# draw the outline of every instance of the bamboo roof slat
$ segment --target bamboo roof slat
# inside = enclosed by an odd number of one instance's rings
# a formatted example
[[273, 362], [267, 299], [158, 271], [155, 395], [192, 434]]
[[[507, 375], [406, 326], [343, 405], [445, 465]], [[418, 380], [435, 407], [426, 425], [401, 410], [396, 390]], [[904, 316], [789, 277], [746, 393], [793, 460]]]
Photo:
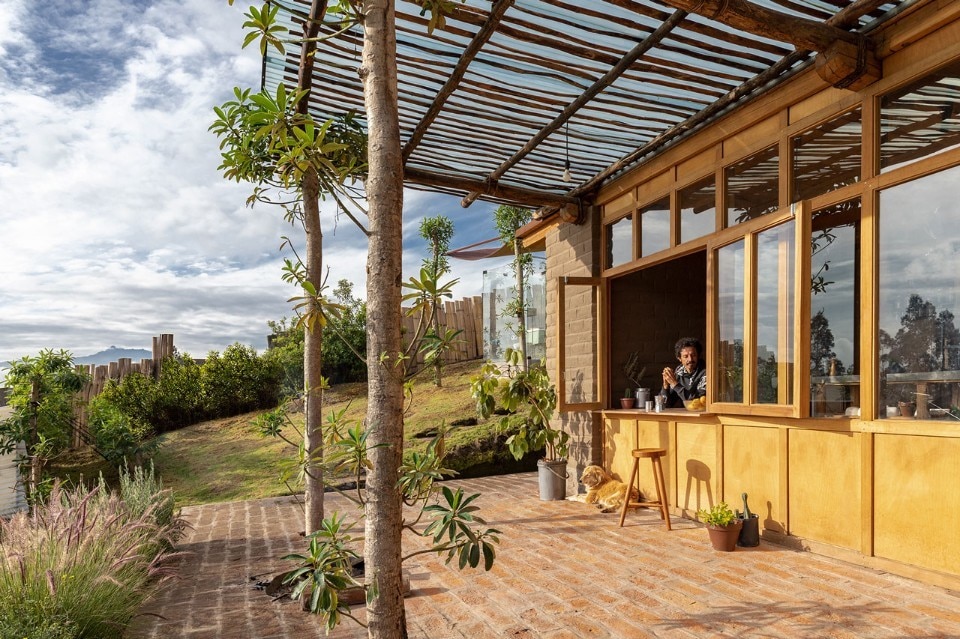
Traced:
[[[708, 15], [687, 14], [681, 4], [699, 11], [705, 6], [775, 17], [783, 32], [795, 24], [821, 46], [827, 35], [858, 43], [880, 24], [919, 0], [592, 0], [584, 4], [563, 0], [466, 0], [455, 5], [444, 29], [427, 34], [427, 16], [420, 16], [420, 7], [410, 1], [396, 3], [399, 105], [405, 174], [409, 186], [499, 201], [557, 206], [586, 196], [622, 171], [646, 160], [750, 98], [772, 88], [811, 64], [815, 52], [796, 48], [798, 41], [774, 41], [768, 32], [748, 33], [734, 20], [719, 21]], [[362, 86], [358, 71], [363, 32], [356, 26], [343, 35], [317, 44], [310, 112], [323, 119], [349, 112], [364, 113]], [[264, 85], [295, 84], [300, 60], [300, 47], [290, 46], [283, 57], [269, 51], [264, 60]], [[300, 35], [312, 0], [275, 0], [291, 34]], [[563, 183], [562, 174], [568, 159], [576, 181]], [[319, 33], [330, 34], [337, 26], [324, 23]]]

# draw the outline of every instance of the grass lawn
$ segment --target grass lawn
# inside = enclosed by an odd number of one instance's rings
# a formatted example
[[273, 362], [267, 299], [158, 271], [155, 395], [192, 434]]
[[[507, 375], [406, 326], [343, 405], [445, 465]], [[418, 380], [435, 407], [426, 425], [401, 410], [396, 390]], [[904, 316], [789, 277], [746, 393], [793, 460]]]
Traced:
[[[261, 437], [253, 425], [256, 413], [204, 422], [165, 434], [153, 463], [166, 488], [173, 489], [178, 505], [186, 505], [259, 498], [291, 494], [291, 489], [279, 481], [280, 473], [296, 459], [296, 449], [279, 439]], [[467, 476], [524, 469], [531, 463], [516, 464], [503, 445], [504, 435], [498, 433], [495, 421], [475, 425], [475, 407], [469, 391], [470, 377], [477, 374], [483, 362], [476, 360], [449, 365], [445, 368], [442, 388], [433, 385], [432, 372], [426, 371], [416, 378], [412, 405], [405, 418], [406, 450], [423, 450], [438, 427], [455, 425], [446, 437], [447, 465]], [[118, 474], [87, 448], [69, 456], [50, 469], [54, 473], [74, 479], [96, 477], [101, 471], [109, 481]], [[347, 418], [361, 420], [366, 410], [366, 383], [340, 385], [329, 389], [324, 398], [325, 410], [334, 411], [348, 407]], [[288, 438], [298, 442], [300, 437], [292, 425], [284, 431]], [[303, 414], [290, 415], [297, 427], [302, 430]]]

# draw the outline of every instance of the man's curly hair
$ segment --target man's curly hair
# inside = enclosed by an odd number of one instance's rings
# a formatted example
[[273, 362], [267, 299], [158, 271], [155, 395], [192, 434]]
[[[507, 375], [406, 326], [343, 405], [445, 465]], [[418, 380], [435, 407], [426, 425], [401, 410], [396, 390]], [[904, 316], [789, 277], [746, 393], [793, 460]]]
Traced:
[[698, 355], [698, 359], [702, 359], [703, 355], [703, 345], [699, 339], [692, 337], [683, 337], [676, 342], [675, 349], [675, 355], [678, 360], [683, 349], [691, 347], [695, 349]]

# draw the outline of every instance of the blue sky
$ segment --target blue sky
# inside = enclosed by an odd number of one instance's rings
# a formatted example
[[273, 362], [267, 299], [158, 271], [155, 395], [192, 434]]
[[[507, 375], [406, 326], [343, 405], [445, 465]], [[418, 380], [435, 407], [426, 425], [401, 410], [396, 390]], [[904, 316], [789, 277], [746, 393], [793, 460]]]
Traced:
[[[111, 345], [148, 348], [154, 335], [174, 332], [177, 347], [198, 357], [237, 341], [263, 349], [269, 320], [291, 315], [287, 301], [296, 291], [281, 281], [281, 235], [297, 236], [278, 211], [265, 207], [245, 208], [249, 188], [220, 178], [217, 140], [206, 131], [213, 118], [212, 107], [231, 98], [233, 86], [259, 87], [260, 62], [256, 50], [241, 51], [244, 0], [230, 7], [226, 0], [158, 1], [85, 0], [0, 0], [0, 361], [34, 354], [44, 348], [64, 348], [81, 357]], [[425, 250], [417, 230], [423, 216], [445, 214], [455, 223], [454, 248], [494, 236], [491, 204], [479, 203], [462, 210], [456, 197], [407, 190], [405, 200], [405, 278], [416, 273]], [[330, 267], [329, 282], [349, 278], [361, 294], [365, 286], [366, 241], [347, 218], [337, 220], [329, 208], [324, 213], [325, 261]], [[483, 270], [501, 267], [506, 259], [481, 262], [453, 261], [457, 297], [480, 294]]]

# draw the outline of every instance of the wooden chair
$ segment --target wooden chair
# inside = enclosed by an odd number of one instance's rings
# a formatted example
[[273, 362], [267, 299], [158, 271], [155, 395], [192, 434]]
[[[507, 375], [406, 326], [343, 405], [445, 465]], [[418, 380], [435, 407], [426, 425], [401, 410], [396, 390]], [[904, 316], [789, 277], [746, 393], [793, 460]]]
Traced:
[[[666, 450], [661, 448], [642, 448], [631, 451], [634, 459], [626, 497], [622, 507], [620, 519], [620, 528], [624, 525], [627, 509], [633, 507], [656, 508], [660, 511], [660, 517], [664, 520], [667, 530], [671, 531], [671, 526], [666, 495], [666, 490], [661, 461], [661, 457], [666, 456]], [[639, 470], [640, 460], [645, 458], [651, 460], [657, 495], [657, 501], [631, 501], [630, 498], [634, 488], [640, 495], [639, 484]]]

